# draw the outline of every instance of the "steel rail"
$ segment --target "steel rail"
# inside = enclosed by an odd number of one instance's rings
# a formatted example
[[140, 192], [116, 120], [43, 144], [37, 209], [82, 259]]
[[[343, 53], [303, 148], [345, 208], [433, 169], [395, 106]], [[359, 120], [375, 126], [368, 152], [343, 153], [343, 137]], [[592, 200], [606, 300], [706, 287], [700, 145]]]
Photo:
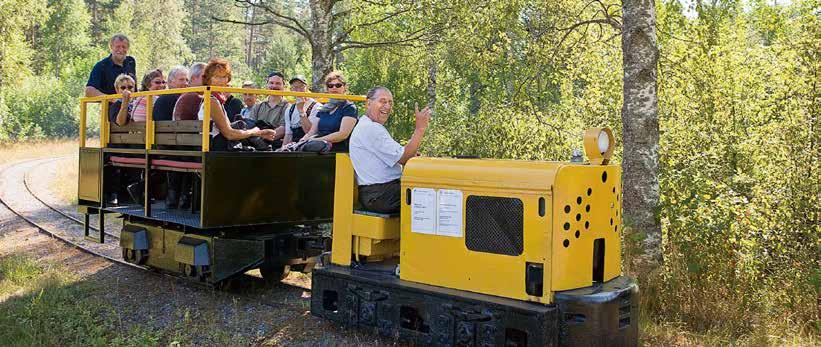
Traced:
[[[44, 162], [29, 170], [24, 174], [23, 180], [24, 186], [27, 191], [32, 197], [51, 210], [79, 224], [83, 225], [85, 222], [51, 205], [46, 202], [34, 192], [30, 185], [29, 181], [30, 173], [34, 171], [35, 168], [55, 161], [64, 159], [70, 156], [63, 156], [44, 161]], [[105, 234], [115, 239], [119, 240], [119, 236], [106, 231]], [[99, 228], [89, 225], [89, 229], [99, 232]]]
[[[0, 205], [2, 205], [23, 220], [43, 233], [57, 239], [62, 242], [85, 253], [106, 259], [110, 262], [115, 263], [142, 270], [147, 270], [147, 268], [118, 259], [91, 249], [85, 248], [79, 243], [62, 236], [28, 217], [21, 212], [11, 206], [1, 193], [0, 196]], [[0, 177], [4, 173], [12, 168], [35, 161], [42, 160], [44, 159], [30, 159], [10, 164], [0, 171]]]

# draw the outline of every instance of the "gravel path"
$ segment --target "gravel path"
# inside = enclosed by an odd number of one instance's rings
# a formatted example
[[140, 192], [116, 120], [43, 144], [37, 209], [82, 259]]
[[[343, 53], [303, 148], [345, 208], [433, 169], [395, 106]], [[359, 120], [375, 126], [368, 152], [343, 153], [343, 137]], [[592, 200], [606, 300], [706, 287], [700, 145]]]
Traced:
[[[114, 311], [109, 319], [119, 320], [125, 328], [138, 326], [144, 329], [160, 330], [186, 323], [195, 327], [190, 332], [193, 345], [216, 345], [214, 336], [228, 336], [239, 345], [337, 346], [394, 345], [396, 341], [361, 332], [340, 328], [309, 314], [310, 292], [300, 287], [284, 283], [268, 288], [260, 278], [247, 275], [225, 292], [201, 287], [187, 282], [119, 265], [77, 250], [36, 230], [4, 207], [0, 205], [0, 257], [15, 253], [23, 253], [45, 263], [59, 264], [79, 276], [79, 281], [91, 281], [106, 289], [99, 294], [100, 299], [113, 305]], [[53, 230], [57, 230], [77, 240], [106, 252], [119, 251], [114, 242], [98, 245], [82, 240], [82, 227], [52, 211], [31, 197], [23, 185], [23, 176], [30, 171], [31, 189], [42, 199], [70, 213], [76, 213], [76, 206], [66, 204], [48, 190], [57, 169], [67, 161], [77, 161], [76, 156], [51, 161], [45, 160], [30, 161], [20, 165], [8, 164], [0, 167], [0, 195], [15, 209]], [[109, 232], [118, 233], [119, 219], [109, 218]]]

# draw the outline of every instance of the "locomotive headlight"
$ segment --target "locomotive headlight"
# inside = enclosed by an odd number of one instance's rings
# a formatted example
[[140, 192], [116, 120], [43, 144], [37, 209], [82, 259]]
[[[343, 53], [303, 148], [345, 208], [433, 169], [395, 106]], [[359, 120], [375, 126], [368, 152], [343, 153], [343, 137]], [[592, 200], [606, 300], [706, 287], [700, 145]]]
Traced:
[[600, 165], [607, 164], [612, 156], [614, 150], [615, 144], [614, 138], [612, 132], [609, 128], [592, 128], [585, 131], [584, 136], [584, 144], [585, 152], [591, 164]]

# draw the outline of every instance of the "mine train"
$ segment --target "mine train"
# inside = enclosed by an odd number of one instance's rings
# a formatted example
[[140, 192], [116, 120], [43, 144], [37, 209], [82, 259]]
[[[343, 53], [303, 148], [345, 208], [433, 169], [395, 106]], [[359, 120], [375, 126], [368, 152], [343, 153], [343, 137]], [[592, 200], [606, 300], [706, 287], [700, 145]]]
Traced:
[[[401, 180], [403, 201], [399, 215], [387, 215], [360, 210], [354, 172], [347, 153], [209, 152], [209, 109], [202, 121], [152, 121], [149, 104], [147, 122], [117, 126], [100, 117], [100, 146], [86, 146], [87, 105], [98, 103], [103, 116], [113, 95], [81, 99], [81, 131], [79, 155], [79, 210], [86, 215], [86, 237], [103, 243], [105, 214], [117, 215], [124, 221], [119, 243], [126, 261], [209, 284], [218, 284], [256, 268], [267, 281], [280, 281], [291, 271], [312, 272], [311, 313], [344, 326], [366, 329], [421, 345], [490, 346], [584, 346], [637, 345], [639, 289], [633, 280], [621, 275], [621, 167], [609, 163], [615, 143], [609, 129], [589, 129], [584, 136], [585, 161], [579, 154], [568, 162], [555, 162], [416, 157], [406, 163]], [[183, 175], [192, 181], [192, 206], [168, 208], [163, 201], [167, 173]], [[141, 199], [121, 195], [115, 203], [108, 198], [129, 183], [113, 176], [143, 178]], [[213, 92], [249, 92], [248, 88], [196, 87], [184, 89], [133, 93], [137, 95], [197, 92], [207, 97]], [[326, 98], [332, 95], [254, 89], [257, 94]], [[88, 215], [99, 214], [100, 233], [90, 233]], [[364, 101], [363, 96], [344, 96], [351, 101]]]

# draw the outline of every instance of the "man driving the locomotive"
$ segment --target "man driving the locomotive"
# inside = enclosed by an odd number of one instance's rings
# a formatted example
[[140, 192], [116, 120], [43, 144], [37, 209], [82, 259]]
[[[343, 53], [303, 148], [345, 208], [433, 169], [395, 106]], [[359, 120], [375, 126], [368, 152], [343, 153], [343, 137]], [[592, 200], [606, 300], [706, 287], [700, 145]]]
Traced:
[[386, 87], [378, 86], [371, 89], [367, 94], [365, 117], [361, 117], [350, 137], [350, 155], [359, 189], [359, 200], [363, 207], [368, 210], [381, 213], [394, 213], [400, 210], [401, 191], [400, 180], [403, 165], [411, 158], [415, 156], [420, 146], [430, 119], [431, 111], [427, 106], [420, 112], [417, 105], [415, 109], [415, 129], [408, 143], [403, 147], [392, 138], [384, 126], [392, 112], [393, 102], [392, 93]]

